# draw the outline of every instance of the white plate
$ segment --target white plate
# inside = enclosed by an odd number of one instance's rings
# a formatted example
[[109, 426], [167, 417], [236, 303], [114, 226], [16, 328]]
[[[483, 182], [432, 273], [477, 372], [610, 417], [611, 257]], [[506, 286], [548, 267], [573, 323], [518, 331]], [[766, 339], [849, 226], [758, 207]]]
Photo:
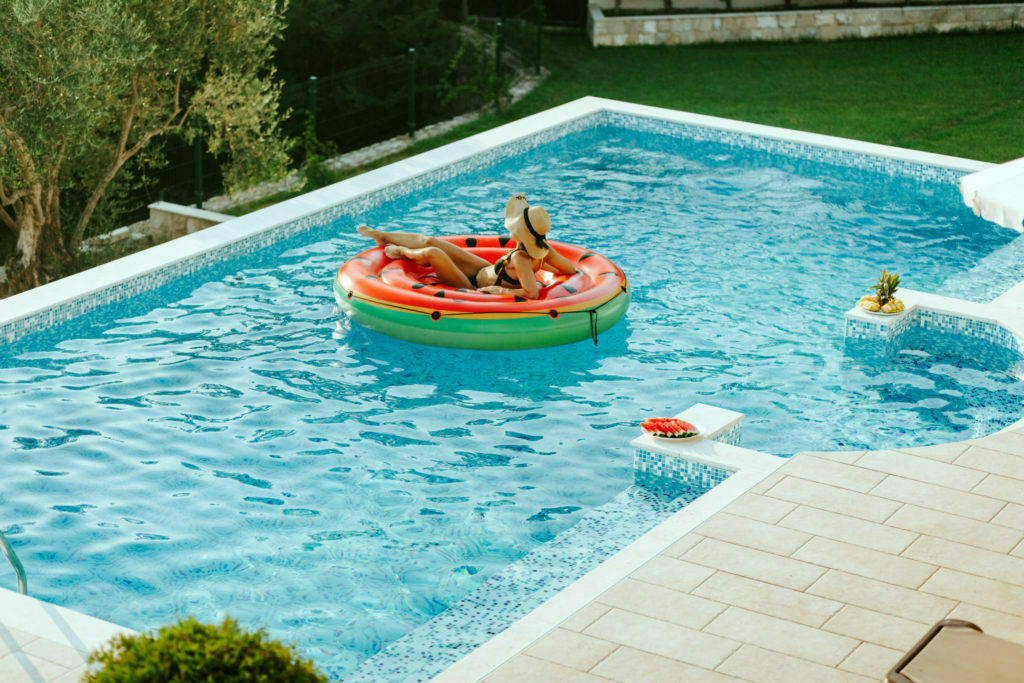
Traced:
[[695, 435], [687, 437], [675, 437], [657, 436], [644, 431], [644, 433], [649, 435], [654, 439], [660, 442], [685, 442], [698, 440], [704, 438], [705, 432], [702, 426], [692, 423], [697, 430]]
[[861, 307], [863, 311], [871, 315], [886, 316], [893, 316], [898, 315], [906, 311], [887, 312], [879, 311], [872, 311], [865, 309]]

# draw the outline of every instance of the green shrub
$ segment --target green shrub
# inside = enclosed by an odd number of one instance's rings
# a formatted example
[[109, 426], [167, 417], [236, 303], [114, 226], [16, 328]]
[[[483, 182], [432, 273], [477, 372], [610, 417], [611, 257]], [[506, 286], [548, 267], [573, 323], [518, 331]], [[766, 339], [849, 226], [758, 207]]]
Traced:
[[311, 662], [299, 658], [287, 647], [275, 640], [267, 640], [263, 629], [253, 633], [242, 631], [234, 620], [227, 618], [221, 625], [201, 624], [192, 616], [173, 625], [161, 628], [157, 634], [121, 635], [114, 638], [109, 645], [91, 654], [89, 661], [102, 667], [85, 675], [83, 683], [179, 683], [194, 682], [211, 683], [252, 682], [325, 683], [327, 679], [315, 671]]

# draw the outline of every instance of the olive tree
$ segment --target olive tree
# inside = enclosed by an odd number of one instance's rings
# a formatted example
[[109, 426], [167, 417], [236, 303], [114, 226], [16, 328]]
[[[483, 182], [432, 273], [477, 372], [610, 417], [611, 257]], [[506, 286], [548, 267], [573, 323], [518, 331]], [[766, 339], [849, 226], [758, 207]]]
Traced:
[[13, 231], [18, 245], [5, 264], [11, 291], [18, 292], [63, 276], [71, 270], [90, 221], [113, 180], [125, 172], [125, 164], [170, 133], [194, 135], [194, 122], [201, 118], [210, 152], [226, 152], [230, 161], [225, 181], [232, 189], [281, 174], [287, 166], [287, 142], [279, 136], [278, 86], [271, 63], [276, 43], [283, 31], [284, 0], [0, 0], [0, 118], [0, 229]]

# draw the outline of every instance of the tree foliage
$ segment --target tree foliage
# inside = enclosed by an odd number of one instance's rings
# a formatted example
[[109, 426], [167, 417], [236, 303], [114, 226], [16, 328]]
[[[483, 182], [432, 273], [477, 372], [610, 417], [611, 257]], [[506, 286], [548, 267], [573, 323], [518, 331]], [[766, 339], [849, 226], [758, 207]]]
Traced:
[[266, 639], [263, 630], [252, 633], [243, 632], [234, 620], [226, 619], [221, 625], [203, 624], [191, 616], [179, 623], [161, 628], [157, 634], [122, 635], [115, 637], [110, 645], [90, 655], [90, 663], [102, 665], [84, 675], [84, 683], [184, 683], [194, 681], [215, 681], [219, 683], [238, 683], [287, 681], [291, 683], [325, 683], [326, 679], [315, 670], [310, 662], [298, 658], [280, 642]]
[[287, 163], [287, 144], [278, 133], [280, 117], [277, 104], [279, 92], [272, 65], [275, 43], [283, 29], [283, 0], [0, 0], [0, 25], [4, 26], [4, 39], [0, 43], [0, 213], [0, 225], [17, 237], [17, 249], [5, 264], [13, 292], [29, 288], [66, 274], [74, 265], [75, 255], [100, 201], [125, 164], [172, 132], [192, 135], [199, 121], [205, 124], [208, 148], [231, 155], [227, 181], [235, 187], [282, 173]]

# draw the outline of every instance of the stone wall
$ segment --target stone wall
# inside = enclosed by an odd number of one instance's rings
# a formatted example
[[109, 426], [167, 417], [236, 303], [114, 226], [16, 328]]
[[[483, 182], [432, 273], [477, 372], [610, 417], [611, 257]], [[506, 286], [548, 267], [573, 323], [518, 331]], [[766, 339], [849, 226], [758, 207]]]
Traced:
[[[986, 5], [871, 7], [759, 12], [702, 13], [689, 15], [651, 15], [631, 17], [605, 17], [601, 4], [614, 4], [614, 0], [591, 3], [588, 16], [588, 32], [593, 46], [667, 45], [758, 40], [788, 40], [807, 39], [828, 40], [960, 30], [1007, 30], [1024, 28], [1024, 3]], [[685, 0], [707, 8], [724, 8], [724, 0]], [[763, 0], [732, 0], [734, 9], [768, 4]], [[811, 0], [796, 0], [796, 4], [810, 4]]]

